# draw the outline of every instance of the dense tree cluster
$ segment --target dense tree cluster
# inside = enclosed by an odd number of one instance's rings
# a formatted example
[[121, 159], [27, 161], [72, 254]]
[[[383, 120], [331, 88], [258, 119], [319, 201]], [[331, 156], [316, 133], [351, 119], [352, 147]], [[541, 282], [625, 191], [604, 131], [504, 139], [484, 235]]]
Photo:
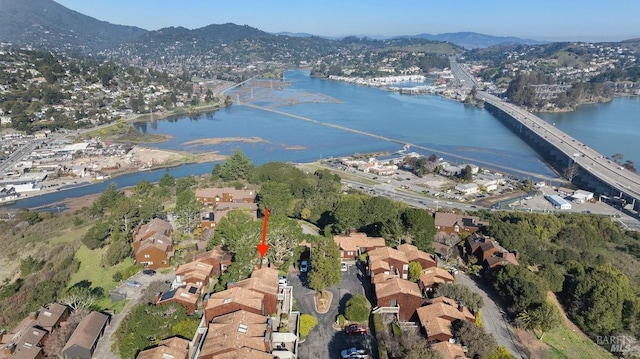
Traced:
[[[633, 273], [640, 257], [639, 247], [640, 237], [636, 232], [625, 232], [607, 217], [573, 214], [549, 216], [541, 214], [512, 212], [493, 212], [482, 214], [491, 224], [488, 232], [507, 248], [518, 249], [521, 254], [520, 266], [505, 266], [493, 274], [491, 280], [499, 294], [511, 305], [513, 312], [524, 314], [535, 319], [533, 326], [543, 331], [548, 327], [548, 322], [543, 323], [540, 318], [552, 318], [546, 311], [546, 291], [550, 290], [556, 293], [564, 305], [570, 317], [587, 333], [593, 336], [629, 333], [636, 336], [640, 335], [640, 301], [637, 277], [633, 283], [624, 272]], [[630, 263], [622, 263], [616, 255], [602, 255], [615, 249], [625, 251], [635, 258]]]

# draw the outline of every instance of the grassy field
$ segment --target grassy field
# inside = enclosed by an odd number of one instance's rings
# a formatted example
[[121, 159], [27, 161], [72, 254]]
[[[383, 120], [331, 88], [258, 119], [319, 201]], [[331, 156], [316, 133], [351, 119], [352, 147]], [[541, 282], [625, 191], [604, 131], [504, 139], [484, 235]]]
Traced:
[[129, 258], [115, 266], [106, 268], [101, 266], [101, 258], [106, 249], [104, 248], [94, 250], [90, 250], [84, 245], [79, 248], [74, 257], [80, 262], [80, 267], [78, 271], [72, 275], [69, 284], [70, 287], [79, 282], [85, 280], [91, 283], [92, 287], [99, 287], [103, 288], [106, 295], [119, 284], [112, 279], [114, 273], [133, 265], [133, 261]]
[[80, 241], [81, 239], [91, 227], [94, 224], [89, 224], [89, 225], [75, 229], [71, 229], [65, 232], [64, 234], [54, 237], [49, 240], [49, 244], [54, 245], [66, 243], [72, 243], [76, 241]]
[[615, 358], [612, 354], [585, 337], [572, 331], [564, 325], [559, 328], [555, 329], [544, 335], [543, 340], [550, 347], [548, 359], [562, 359], [567, 358], [571, 359], [592, 358]]

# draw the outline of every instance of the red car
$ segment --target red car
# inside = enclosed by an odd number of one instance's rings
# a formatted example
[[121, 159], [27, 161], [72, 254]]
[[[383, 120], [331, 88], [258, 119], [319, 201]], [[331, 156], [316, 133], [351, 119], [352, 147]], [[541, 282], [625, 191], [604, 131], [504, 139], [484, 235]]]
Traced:
[[345, 333], [350, 335], [355, 334], [366, 334], [368, 329], [364, 326], [360, 324], [352, 324], [345, 327]]

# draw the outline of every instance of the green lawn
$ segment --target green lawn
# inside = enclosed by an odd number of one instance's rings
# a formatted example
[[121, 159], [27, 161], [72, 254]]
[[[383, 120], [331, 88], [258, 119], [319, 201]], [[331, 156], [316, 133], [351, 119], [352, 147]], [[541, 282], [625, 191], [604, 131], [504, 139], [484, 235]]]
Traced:
[[89, 250], [86, 246], [82, 245], [75, 255], [76, 260], [80, 261], [80, 266], [78, 271], [72, 275], [69, 284], [70, 287], [79, 282], [85, 280], [91, 282], [92, 287], [102, 287], [106, 295], [118, 285], [113, 281], [112, 277], [115, 272], [120, 271], [133, 265], [133, 261], [129, 258], [115, 266], [105, 268], [100, 265], [102, 255], [106, 250], [106, 248], [97, 249], [93, 250]]
[[76, 241], [79, 241], [92, 226], [94, 224], [89, 224], [91, 225], [84, 226], [76, 229], [70, 230], [64, 234], [56, 237], [54, 237], [49, 240], [49, 244], [53, 245], [67, 243], [72, 243]]
[[543, 342], [550, 346], [549, 355], [550, 359], [562, 359], [566, 358], [570, 359], [593, 358], [613, 358], [613, 355], [587, 338], [574, 332], [564, 325], [562, 327], [555, 329], [544, 335]]

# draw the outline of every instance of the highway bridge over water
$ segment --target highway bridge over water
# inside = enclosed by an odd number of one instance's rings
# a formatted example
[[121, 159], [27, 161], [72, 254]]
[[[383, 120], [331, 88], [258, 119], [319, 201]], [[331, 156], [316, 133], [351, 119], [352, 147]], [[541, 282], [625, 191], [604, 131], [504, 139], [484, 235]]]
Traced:
[[[572, 182], [581, 188], [592, 191], [602, 199], [615, 205], [623, 205], [630, 204], [634, 211], [640, 211], [640, 175], [628, 170], [533, 114], [486, 92], [478, 91], [476, 97], [484, 100], [486, 109], [500, 120], [523, 139], [557, 170], [561, 173], [569, 166], [577, 165], [578, 171]], [[452, 72], [463, 88], [469, 90], [475, 85], [478, 90], [482, 88], [466, 68], [454, 61], [451, 61]]]

